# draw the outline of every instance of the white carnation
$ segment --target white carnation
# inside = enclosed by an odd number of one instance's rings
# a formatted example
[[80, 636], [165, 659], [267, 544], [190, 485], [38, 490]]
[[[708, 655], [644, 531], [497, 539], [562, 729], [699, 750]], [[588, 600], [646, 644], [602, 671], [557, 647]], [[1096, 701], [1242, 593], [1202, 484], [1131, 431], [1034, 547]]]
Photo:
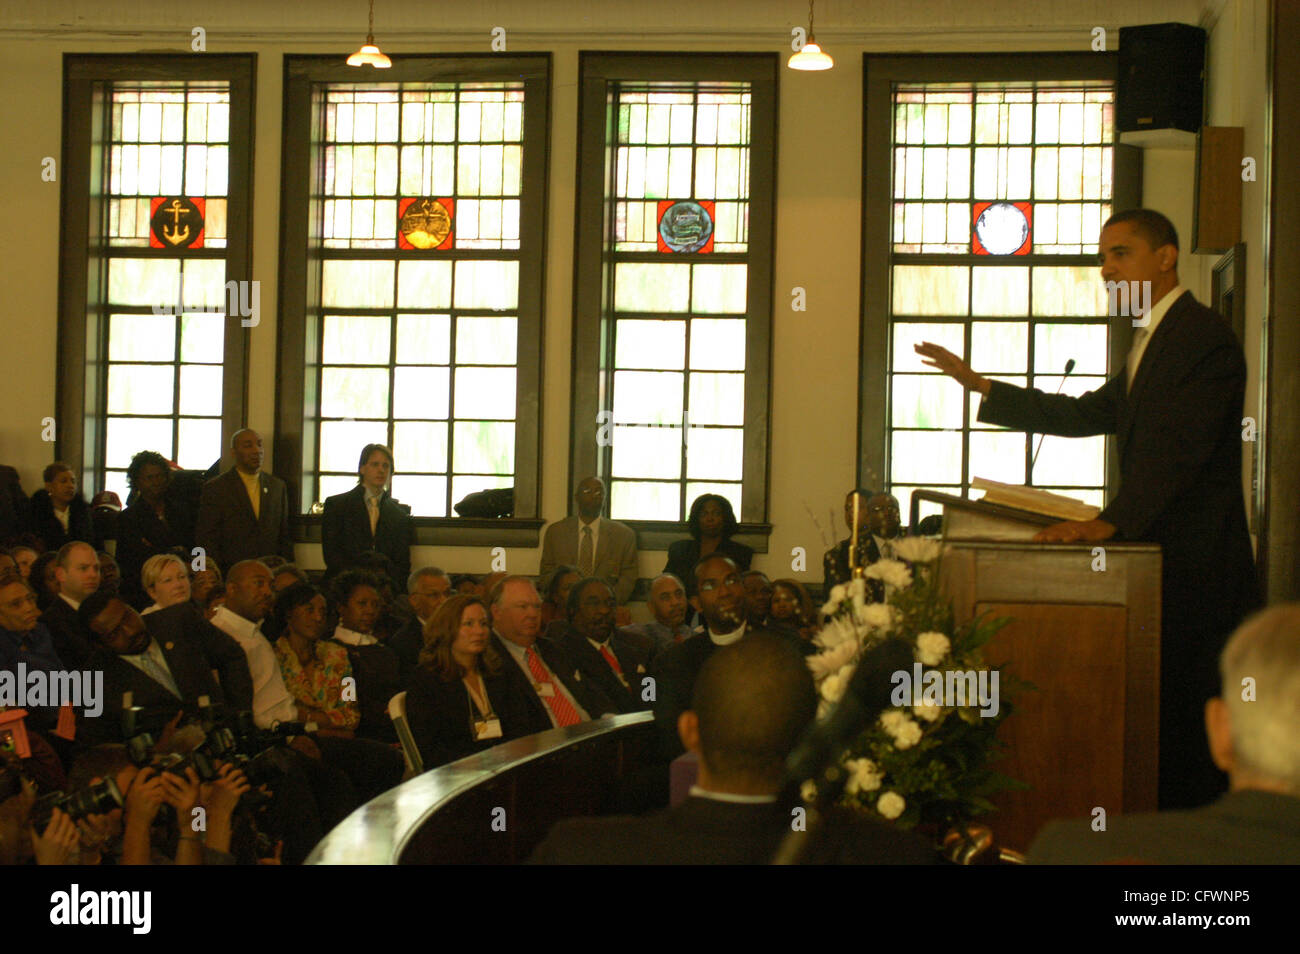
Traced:
[[896, 557], [909, 563], [928, 563], [938, 558], [941, 552], [941, 545], [936, 541], [926, 537], [910, 536], [897, 539], [893, 544], [893, 552]]
[[892, 820], [898, 818], [906, 808], [906, 803], [902, 796], [890, 790], [881, 795], [876, 804], [876, 809], [883, 818]]
[[912, 582], [912, 574], [910, 568], [901, 561], [889, 559], [883, 559], [871, 564], [865, 571], [867, 577], [882, 580], [886, 585], [899, 589], [904, 589], [910, 586]]
[[865, 606], [860, 617], [860, 621], [864, 626], [868, 626], [874, 629], [887, 632], [892, 629], [895, 623], [896, 613], [895, 609], [887, 603], [873, 603]]
[[837, 703], [842, 696], [846, 688], [847, 681], [838, 672], [828, 677], [820, 684], [820, 695], [829, 703]]
[[891, 736], [897, 749], [903, 750], [911, 747], [922, 739], [922, 730], [919, 724], [902, 711], [897, 709], [891, 709], [880, 716], [880, 722], [885, 731]]
[[916, 657], [923, 665], [936, 666], [940, 664], [950, 651], [950, 640], [942, 633], [931, 631], [919, 634], [916, 641]]
[[845, 641], [824, 652], [813, 656], [809, 656], [807, 660], [809, 668], [815, 680], [820, 680], [838, 670], [855, 657], [859, 648], [856, 641]]
[[846, 793], [852, 795], [861, 792], [871, 792], [880, 788], [883, 778], [883, 774], [871, 759], [862, 758], [850, 760], [844, 764], [848, 775], [848, 780], [846, 784]]
[[829, 650], [847, 642], [855, 647], [859, 644], [858, 634], [852, 620], [842, 617], [835, 617], [822, 627], [814, 639], [815, 643]]
[[932, 702], [924, 702], [913, 706], [912, 711], [917, 717], [924, 721], [932, 723], [941, 719], [944, 713], [943, 707], [937, 705]]
[[847, 597], [847, 586], [844, 583], [833, 585], [830, 592], [828, 605], [833, 604], [837, 604], [842, 601]]

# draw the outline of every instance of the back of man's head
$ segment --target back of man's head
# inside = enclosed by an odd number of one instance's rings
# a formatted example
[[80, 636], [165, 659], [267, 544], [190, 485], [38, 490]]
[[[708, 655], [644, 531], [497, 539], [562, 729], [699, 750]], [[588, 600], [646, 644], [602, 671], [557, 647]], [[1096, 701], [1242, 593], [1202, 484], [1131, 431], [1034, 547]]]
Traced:
[[1300, 602], [1269, 607], [1245, 621], [1230, 638], [1220, 658], [1223, 698], [1230, 716], [1231, 730], [1233, 787], [1259, 787], [1282, 788], [1300, 797], [1300, 664]]
[[765, 633], [752, 633], [733, 644], [717, 649], [702, 667], [694, 687], [692, 706], [698, 720], [700, 754], [713, 784], [731, 788], [777, 792], [782, 782], [785, 761], [814, 717], [818, 703], [812, 677], [802, 656], [784, 639]]

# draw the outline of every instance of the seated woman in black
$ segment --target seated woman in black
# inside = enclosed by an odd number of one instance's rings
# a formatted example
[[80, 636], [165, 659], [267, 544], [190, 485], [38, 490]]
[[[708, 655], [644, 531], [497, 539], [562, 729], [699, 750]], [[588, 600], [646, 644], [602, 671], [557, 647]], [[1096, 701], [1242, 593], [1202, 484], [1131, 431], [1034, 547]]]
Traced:
[[702, 494], [692, 504], [687, 524], [692, 538], [675, 542], [669, 547], [667, 564], [663, 572], [673, 574], [685, 583], [688, 598], [695, 595], [695, 565], [702, 558], [716, 552], [731, 558], [742, 573], [749, 569], [754, 551], [750, 548], [731, 539], [739, 527], [730, 501], [718, 494]]
[[525, 701], [512, 691], [514, 685], [502, 670], [503, 662], [491, 645], [487, 608], [481, 598], [471, 595], [457, 595], [445, 601], [426, 626], [419, 665], [406, 697], [406, 712], [409, 725], [426, 769], [445, 764], [527, 733], [528, 717]]
[[386, 445], [368, 444], [362, 450], [358, 465], [358, 486], [345, 493], [332, 496], [325, 500], [321, 525], [323, 557], [327, 566], [326, 580], [331, 580], [342, 571], [359, 565], [359, 557], [370, 550], [384, 555], [390, 563], [393, 578], [399, 588], [405, 588], [410, 569], [410, 547], [412, 540], [411, 508], [393, 499], [386, 488], [394, 471], [393, 455]]
[[361, 715], [357, 736], [393, 743], [397, 739], [386, 709], [390, 700], [401, 689], [400, 662], [396, 653], [377, 638], [375, 626], [384, 610], [380, 581], [370, 574], [357, 570], [347, 570], [333, 581], [333, 606], [338, 622], [329, 640], [346, 648], [356, 686], [356, 699]]

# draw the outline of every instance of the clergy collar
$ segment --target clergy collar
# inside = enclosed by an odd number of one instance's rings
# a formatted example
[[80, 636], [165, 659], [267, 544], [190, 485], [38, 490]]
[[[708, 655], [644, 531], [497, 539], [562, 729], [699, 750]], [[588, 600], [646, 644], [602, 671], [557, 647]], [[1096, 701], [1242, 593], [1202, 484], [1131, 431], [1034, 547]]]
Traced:
[[738, 628], [728, 633], [718, 634], [714, 633], [706, 624], [705, 629], [711, 641], [718, 646], [724, 646], [729, 645], [737, 641], [744, 636], [746, 629], [746, 623], [742, 622]]
[[778, 798], [775, 794], [765, 795], [746, 795], [734, 793], [718, 792], [705, 789], [696, 784], [689, 789], [689, 796], [720, 802], [738, 804], [774, 804]]

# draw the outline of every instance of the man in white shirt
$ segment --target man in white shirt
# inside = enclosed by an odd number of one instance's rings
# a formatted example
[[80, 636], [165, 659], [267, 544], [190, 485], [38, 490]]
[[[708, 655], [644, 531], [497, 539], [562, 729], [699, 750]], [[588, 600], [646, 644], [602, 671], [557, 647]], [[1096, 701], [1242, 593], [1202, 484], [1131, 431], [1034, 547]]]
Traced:
[[693, 630], [684, 622], [689, 606], [686, 596], [683, 581], [673, 574], [663, 573], [652, 582], [648, 604], [654, 615], [654, 621], [624, 627], [624, 631], [636, 633], [647, 637], [653, 641], [658, 651], [663, 651], [691, 636]]

